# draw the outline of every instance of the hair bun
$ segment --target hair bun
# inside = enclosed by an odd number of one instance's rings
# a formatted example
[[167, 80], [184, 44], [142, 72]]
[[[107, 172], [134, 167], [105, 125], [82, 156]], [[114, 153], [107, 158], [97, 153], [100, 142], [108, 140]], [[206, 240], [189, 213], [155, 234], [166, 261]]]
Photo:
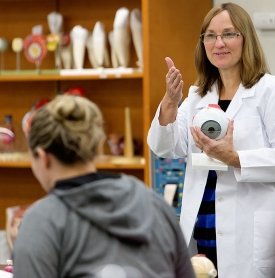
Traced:
[[85, 120], [85, 115], [86, 115], [84, 107], [81, 106], [79, 99], [80, 97], [74, 97], [68, 96], [68, 97], [63, 95], [62, 98], [50, 104], [50, 112], [53, 117], [57, 120], [62, 122], [65, 121], [81, 121]]

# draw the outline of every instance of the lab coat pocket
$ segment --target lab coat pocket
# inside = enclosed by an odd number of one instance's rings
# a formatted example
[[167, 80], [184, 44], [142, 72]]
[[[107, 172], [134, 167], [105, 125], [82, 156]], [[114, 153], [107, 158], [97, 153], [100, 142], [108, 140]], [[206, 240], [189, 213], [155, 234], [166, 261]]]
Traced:
[[256, 268], [275, 268], [275, 212], [271, 211], [259, 211], [254, 213], [254, 264]]
[[262, 127], [262, 122], [260, 117], [258, 116], [251, 116], [247, 118], [244, 118], [234, 119], [234, 131], [233, 135], [234, 145], [238, 150], [245, 150], [257, 148], [265, 146], [264, 145], [264, 137]]

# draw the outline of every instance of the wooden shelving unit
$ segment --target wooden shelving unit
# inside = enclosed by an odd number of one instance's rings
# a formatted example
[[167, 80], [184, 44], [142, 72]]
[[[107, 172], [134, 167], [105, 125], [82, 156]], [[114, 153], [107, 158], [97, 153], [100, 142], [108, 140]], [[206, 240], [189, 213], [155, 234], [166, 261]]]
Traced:
[[[124, 108], [130, 106], [133, 137], [142, 143], [142, 149], [137, 158], [138, 162], [127, 163], [111, 157], [106, 146], [103, 160], [97, 162], [98, 168], [102, 170], [123, 172], [132, 174], [142, 179], [150, 186], [150, 154], [146, 141], [147, 134], [152, 118], [165, 90], [165, 82], [166, 66], [164, 60], [165, 56], [171, 56], [181, 70], [185, 80], [184, 95], [195, 79], [195, 73], [193, 55], [202, 19], [207, 11], [212, 7], [212, 0], [195, 0], [191, 1], [183, 0], [173, 3], [169, 0], [134, 0], [130, 1], [120, 0], [25, 0], [0, 0], [0, 36], [6, 38], [10, 43], [15, 36], [24, 38], [31, 33], [32, 26], [42, 24], [44, 33], [48, 35], [47, 16], [51, 11], [59, 11], [64, 17], [64, 31], [68, 32], [76, 25], [81, 25], [87, 29], [92, 30], [96, 21], [101, 20], [105, 25], [106, 32], [111, 30], [115, 14], [118, 8], [126, 6], [129, 10], [140, 8], [142, 13], [144, 66], [142, 71], [136, 68], [136, 56], [132, 45], [131, 65], [132, 71], [127, 73], [119, 72], [113, 73], [95, 72], [89, 73], [90, 65], [86, 54], [84, 66], [85, 73], [70, 72], [71, 74], [54, 70], [54, 57], [51, 52], [43, 61], [40, 74], [36, 72], [31, 64], [21, 54], [21, 66], [22, 72], [15, 71], [16, 57], [10, 48], [0, 58], [1, 62], [4, 66], [0, 71], [0, 123], [5, 114], [12, 114], [16, 128], [17, 139], [20, 143], [18, 150], [23, 154], [27, 151], [21, 128], [21, 122], [24, 115], [38, 99], [47, 98], [52, 98], [57, 94], [64, 92], [69, 87], [80, 86], [84, 88], [88, 97], [100, 106], [106, 122], [106, 133], [124, 134]], [[29, 160], [4, 160], [0, 158], [0, 228], [4, 228], [6, 207], [23, 204], [31, 203], [45, 194], [32, 174]]]
[[[126, 157], [122, 156], [102, 155], [97, 158], [96, 163], [98, 169], [137, 169], [144, 170], [145, 165], [145, 161], [143, 157], [135, 157], [130, 159]], [[0, 168], [30, 168], [31, 166], [29, 154], [26, 152], [17, 152], [11, 153], [0, 154]]]
[[120, 79], [143, 79], [143, 73], [141, 69], [135, 68], [129, 68], [127, 73], [123, 69], [119, 70], [108, 69], [96, 70], [92, 69], [76, 70], [59, 70], [61, 71], [53, 70], [42, 70], [40, 74], [32, 70], [26, 71], [5, 71], [0, 74], [0, 82], [13, 82], [36, 81], [67, 81], [74, 80], [78, 81], [85, 80], [97, 80]]

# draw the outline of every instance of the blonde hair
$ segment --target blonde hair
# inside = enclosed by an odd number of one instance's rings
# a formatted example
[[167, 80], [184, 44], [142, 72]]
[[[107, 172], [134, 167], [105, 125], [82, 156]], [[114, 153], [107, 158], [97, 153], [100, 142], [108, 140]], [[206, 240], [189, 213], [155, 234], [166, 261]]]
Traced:
[[[240, 72], [242, 84], [246, 88], [250, 88], [257, 83], [262, 76], [269, 71], [262, 48], [260, 44], [259, 40], [252, 21], [248, 13], [243, 8], [236, 4], [232, 3], [224, 3], [219, 6], [211, 9], [204, 19], [200, 34], [205, 33], [213, 17], [224, 11], [227, 11], [234, 26], [236, 31], [240, 32], [243, 38], [243, 49], [240, 64], [241, 69]], [[196, 84], [198, 87], [198, 93], [203, 96], [210, 90], [212, 85], [217, 81], [220, 89], [222, 84], [222, 83], [218, 69], [213, 65], [210, 62], [207, 57], [204, 45], [201, 39], [200, 39], [197, 44], [195, 52], [195, 64], [198, 75], [197, 77]]]
[[30, 130], [28, 134], [28, 145], [35, 156], [37, 147], [40, 147], [46, 151], [53, 154], [57, 159], [65, 164], [71, 164], [77, 162], [83, 162], [91, 160], [97, 155], [98, 149], [105, 138], [105, 135], [103, 127], [103, 118], [101, 113], [96, 104], [83, 97], [68, 95], [60, 95], [36, 111], [33, 116], [31, 122]]

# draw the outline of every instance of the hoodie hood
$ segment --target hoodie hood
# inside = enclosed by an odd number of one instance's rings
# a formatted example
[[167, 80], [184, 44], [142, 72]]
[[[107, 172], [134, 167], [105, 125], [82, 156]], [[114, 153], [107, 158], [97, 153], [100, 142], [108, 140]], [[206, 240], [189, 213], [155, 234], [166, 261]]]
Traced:
[[141, 243], [145, 243], [150, 241], [149, 237], [151, 233], [148, 231], [152, 228], [153, 216], [153, 199], [154, 194], [141, 181], [134, 177], [121, 174], [121, 178], [114, 179], [110, 178], [99, 180], [84, 184], [78, 187], [67, 190], [54, 189], [53, 193], [59, 197], [66, 206], [83, 218], [110, 234], [114, 236], [125, 240], [129, 240]]

